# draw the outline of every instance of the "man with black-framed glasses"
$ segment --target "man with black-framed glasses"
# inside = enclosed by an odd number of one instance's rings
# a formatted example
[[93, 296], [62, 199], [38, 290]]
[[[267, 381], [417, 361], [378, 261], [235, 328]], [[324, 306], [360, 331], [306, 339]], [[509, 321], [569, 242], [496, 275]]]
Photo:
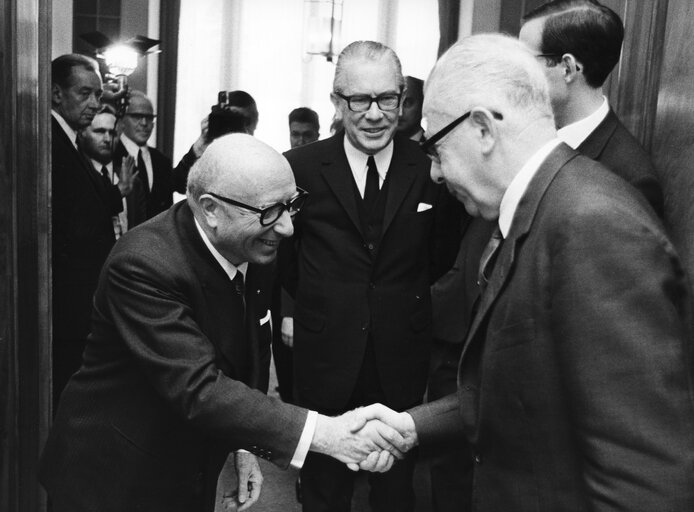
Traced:
[[270, 147], [247, 134], [229, 134], [213, 141], [189, 174], [187, 199], [122, 237], [105, 263], [94, 298], [91, 334], [86, 346], [83, 365], [66, 386], [42, 458], [40, 479], [48, 493], [54, 512], [84, 512], [102, 510], [164, 512], [213, 512], [218, 476], [231, 451], [229, 464], [235, 464], [239, 487], [230, 489], [231, 482], [222, 482], [224, 507], [245, 510], [258, 500], [263, 480], [254, 453], [282, 467], [301, 467], [309, 450], [373, 471], [388, 470], [404, 448], [401, 437], [387, 425], [365, 426], [359, 410], [334, 418], [266, 396], [270, 355], [270, 289], [273, 276], [268, 265], [276, 256], [280, 240], [293, 234], [292, 218], [304, 205], [307, 193], [297, 188], [287, 161]]
[[[156, 117], [151, 100], [142, 92], [137, 90], [132, 90], [129, 94], [128, 106], [120, 123], [122, 130], [114, 154], [114, 160], [118, 161], [127, 156], [131, 156], [136, 162], [139, 177], [146, 194], [146, 214], [148, 219], [165, 210], [173, 204], [173, 193], [176, 185], [180, 180], [174, 179], [171, 160], [157, 149], [147, 144], [154, 128]], [[176, 192], [185, 193], [185, 188], [178, 188]]]
[[[431, 305], [429, 286], [436, 277], [432, 268], [433, 259], [441, 254], [434, 248], [439, 239], [435, 220], [441, 218], [441, 198], [446, 191], [428, 180], [430, 163], [414, 142], [396, 133], [405, 84], [398, 58], [390, 48], [372, 41], [358, 41], [347, 46], [338, 59], [331, 98], [344, 129], [331, 138], [286, 152], [299, 187], [309, 192], [309, 198], [295, 220], [295, 236], [283, 242], [281, 264], [287, 290], [295, 297], [293, 332], [295, 403], [329, 414], [337, 414], [358, 406], [379, 402], [400, 410], [423, 401], [431, 340]], [[300, 476], [304, 511], [348, 512], [355, 478], [344, 466], [318, 454], [309, 454]], [[415, 458], [411, 455], [387, 473], [370, 478], [372, 510], [406, 512], [414, 507], [412, 476]], [[454, 223], [459, 219], [454, 214], [447, 219]]]

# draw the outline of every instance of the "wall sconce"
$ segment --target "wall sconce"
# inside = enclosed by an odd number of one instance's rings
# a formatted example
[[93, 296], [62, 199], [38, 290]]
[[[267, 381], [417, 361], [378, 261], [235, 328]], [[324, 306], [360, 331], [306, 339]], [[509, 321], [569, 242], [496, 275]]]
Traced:
[[137, 66], [139, 57], [152, 53], [157, 53], [161, 50], [154, 51], [150, 49], [161, 42], [139, 35], [122, 42], [113, 42], [105, 35], [97, 31], [79, 35], [83, 40], [93, 45], [96, 49], [96, 57], [105, 63], [107, 71], [104, 75], [108, 83], [115, 84], [116, 88], [104, 92], [105, 99], [115, 105], [120, 113], [124, 112], [127, 105], [127, 96], [128, 88], [127, 77], [134, 72]]
[[304, 46], [306, 54], [325, 56], [328, 62], [332, 62], [333, 58], [340, 53], [343, 0], [304, 0]]

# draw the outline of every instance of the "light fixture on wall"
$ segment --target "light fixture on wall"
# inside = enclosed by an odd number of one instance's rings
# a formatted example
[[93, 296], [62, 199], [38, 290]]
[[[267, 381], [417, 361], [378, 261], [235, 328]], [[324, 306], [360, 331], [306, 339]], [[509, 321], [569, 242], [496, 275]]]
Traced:
[[304, 46], [306, 54], [324, 56], [330, 63], [341, 50], [340, 46], [343, 0], [304, 0]]
[[106, 68], [105, 77], [107, 83], [114, 84], [114, 88], [105, 92], [109, 99], [121, 112], [125, 109], [127, 101], [128, 81], [127, 77], [135, 71], [140, 57], [152, 53], [157, 53], [161, 50], [151, 50], [161, 41], [137, 35], [127, 40], [115, 42], [99, 31], [79, 35], [85, 41], [93, 45], [96, 49], [96, 58], [104, 63]]

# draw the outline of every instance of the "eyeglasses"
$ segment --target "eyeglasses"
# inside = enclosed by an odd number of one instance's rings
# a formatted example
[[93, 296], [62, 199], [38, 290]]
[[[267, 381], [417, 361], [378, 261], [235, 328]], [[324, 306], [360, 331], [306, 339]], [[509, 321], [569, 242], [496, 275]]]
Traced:
[[156, 115], [154, 114], [127, 113], [126, 113], [125, 115], [129, 117], [136, 122], [154, 123], [155, 121]]
[[303, 206], [309, 193], [297, 186], [297, 195], [286, 203], [279, 202], [266, 208], [257, 208], [234, 200], [211, 192], [206, 193], [226, 203], [260, 214], [260, 222], [262, 226], [269, 226], [278, 220], [286, 210], [292, 216], [299, 212]]
[[399, 108], [402, 95], [401, 93], [385, 93], [375, 97], [367, 95], [357, 95], [347, 96], [335, 91], [336, 95], [347, 101], [349, 110], [356, 112], [365, 112], [369, 110], [374, 102], [375, 102], [381, 111], [392, 111]]
[[[426, 153], [431, 159], [438, 159], [438, 156], [434, 149], [435, 144], [439, 141], [460, 124], [463, 122], [471, 115], [472, 111], [468, 111], [447, 125], [436, 133], [429, 139], [422, 137], [419, 143], [420, 149]], [[492, 111], [493, 117], [498, 120], [503, 120], [502, 114]]]

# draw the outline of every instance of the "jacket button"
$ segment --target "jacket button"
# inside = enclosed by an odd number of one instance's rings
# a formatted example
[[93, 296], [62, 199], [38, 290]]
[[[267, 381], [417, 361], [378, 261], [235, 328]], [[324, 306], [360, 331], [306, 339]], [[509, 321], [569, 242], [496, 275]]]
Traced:
[[367, 246], [370, 251], [373, 251], [375, 249], [375, 245], [373, 243], [369, 243], [368, 246]]
[[474, 462], [477, 464], [481, 464], [482, 462], [482, 458], [480, 454], [475, 454], [474, 457]]

